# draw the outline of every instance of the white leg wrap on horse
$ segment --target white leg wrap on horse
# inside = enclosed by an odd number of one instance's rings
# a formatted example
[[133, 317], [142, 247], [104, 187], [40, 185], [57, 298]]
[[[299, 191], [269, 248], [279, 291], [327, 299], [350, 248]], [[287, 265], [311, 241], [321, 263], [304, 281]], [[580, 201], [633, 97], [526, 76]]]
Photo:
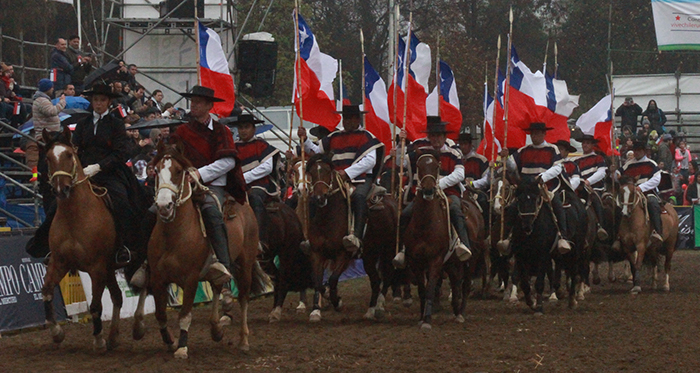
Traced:
[[191, 324], [192, 318], [192, 314], [190, 311], [186, 316], [182, 317], [179, 321], [179, 325], [181, 330], [189, 331], [188, 330]]

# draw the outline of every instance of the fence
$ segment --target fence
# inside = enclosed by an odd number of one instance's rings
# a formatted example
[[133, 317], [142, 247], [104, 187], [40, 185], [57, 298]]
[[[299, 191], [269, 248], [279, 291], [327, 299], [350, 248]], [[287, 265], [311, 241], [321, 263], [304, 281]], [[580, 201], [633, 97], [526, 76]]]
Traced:
[[[0, 61], [3, 61], [6, 56], [3, 52], [6, 42], [17, 43], [19, 50], [19, 64], [13, 63], [12, 65], [19, 70], [19, 84], [25, 86], [27, 80], [31, 82], [36, 82], [42, 77], [48, 76], [50, 61], [50, 53], [54, 45], [48, 44], [48, 33], [46, 27], [44, 34], [44, 42], [28, 41], [24, 39], [24, 33], [20, 30], [18, 38], [3, 34], [2, 26], [0, 24]], [[43, 58], [44, 62], [43, 67], [27, 66], [27, 47], [38, 47], [43, 49]], [[33, 73], [30, 80], [27, 79], [28, 72]]]

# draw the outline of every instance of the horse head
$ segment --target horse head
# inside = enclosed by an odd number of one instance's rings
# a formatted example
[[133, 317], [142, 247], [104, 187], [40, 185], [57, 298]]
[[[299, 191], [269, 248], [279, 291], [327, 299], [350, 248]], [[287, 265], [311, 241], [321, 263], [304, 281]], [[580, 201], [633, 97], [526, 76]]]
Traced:
[[[166, 223], [171, 222], [175, 219], [176, 213], [176, 208], [189, 198], [192, 193], [192, 188], [188, 181], [189, 170], [192, 166], [182, 153], [181, 145], [177, 144], [170, 146], [166, 146], [163, 142], [159, 142], [157, 149], [157, 154], [151, 162], [157, 174], [156, 191], [156, 205], [159, 218]], [[186, 197], [183, 196], [185, 190], [188, 190]]]
[[421, 152], [416, 163], [417, 174], [418, 178], [418, 189], [424, 199], [429, 200], [433, 199], [438, 187], [439, 189], [438, 182], [440, 167], [439, 157], [436, 151], [429, 150]]
[[306, 166], [306, 170], [307, 178], [310, 178], [311, 186], [310, 195], [311, 201], [319, 207], [325, 207], [328, 201], [328, 196], [337, 190], [340, 186], [338, 185], [334, 187], [335, 174], [333, 170], [332, 159], [332, 155], [326, 154], [316, 154], [310, 158]]
[[543, 200], [538, 182], [532, 178], [523, 178], [517, 188], [515, 194], [517, 208], [521, 227], [526, 235], [530, 235], [534, 229], [535, 222], [539, 214], [543, 204]]
[[512, 196], [512, 186], [507, 179], [500, 177], [495, 179], [491, 186], [491, 195], [493, 195], [492, 207], [494, 214], [499, 215], [501, 214], [503, 208], [509, 204]]
[[292, 165], [289, 169], [287, 173], [287, 181], [293, 186], [294, 190], [300, 193], [304, 193], [309, 183], [308, 173], [305, 172], [305, 166], [307, 163], [306, 159], [303, 161], [299, 158], [292, 160]]
[[635, 183], [639, 178], [639, 176], [633, 178], [627, 176], [620, 179], [620, 188], [617, 196], [616, 203], [619, 208], [621, 208], [622, 217], [630, 217], [641, 200], [640, 194], [636, 189]]
[[51, 134], [44, 129], [42, 133], [42, 137], [45, 143], [46, 153], [46, 160], [48, 167], [50, 185], [57, 199], [62, 200], [70, 197], [70, 193], [73, 187], [87, 179], [84, 174], [75, 150], [71, 142], [71, 130], [66, 126], [62, 132], [57, 134]]

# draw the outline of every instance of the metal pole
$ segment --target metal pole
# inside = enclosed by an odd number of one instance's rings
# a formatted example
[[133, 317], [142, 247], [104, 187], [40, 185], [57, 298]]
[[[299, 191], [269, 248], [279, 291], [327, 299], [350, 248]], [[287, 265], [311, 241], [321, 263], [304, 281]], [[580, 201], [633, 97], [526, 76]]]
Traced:
[[21, 189], [31, 194], [32, 195], [43, 199], [43, 196], [40, 194], [27, 187], [21, 183], [15, 180], [11, 177], [2, 172], [0, 172], [0, 177], [2, 177], [11, 183], [15, 185]]
[[28, 227], [34, 227], [33, 225], [27, 222], [13, 214], [6, 210], [2, 208], [0, 208], [0, 213], [2, 213], [22, 224]]
[[231, 51], [227, 57], [228, 61], [232, 56], [235, 50], [237, 43], [238, 43], [250, 16], [254, 7], [256, 6], [257, 0], [254, 0], [254, 1], [244, 21], [239, 30], [233, 45]]
[[610, 0], [609, 9], [608, 28], [608, 32], [607, 53], [607, 65], [610, 66], [611, 60], [611, 46], [612, 24], [612, 4], [613, 0]]
[[[409, 71], [410, 55], [411, 51], [410, 47], [411, 41], [412, 13], [412, 4], [410, 4], [409, 23], [406, 44], [406, 48], [404, 56], [404, 82], [407, 82], [404, 85], [404, 98], [403, 129], [406, 129], [407, 109], [407, 98], [409, 91], [408, 89], [407, 78]], [[398, 177], [399, 182], [398, 195], [400, 199], [403, 194], [403, 182], [402, 184], [404, 169], [404, 156], [406, 144], [405, 138], [402, 138], [400, 145], [399, 178]], [[397, 255], [399, 253], [400, 225], [400, 218], [397, 219], [396, 234], [396, 244], [395, 251]]]
[[[389, 81], [393, 76], [396, 60], [395, 49], [394, 47], [396, 43], [396, 24], [397, 20], [396, 13], [397, 15], [396, 9], [395, 0], [389, 0], [388, 5], [389, 21], [389, 28], [388, 32], [389, 36], [388, 44], [389, 48], [387, 48], [388, 58], [389, 63], [387, 71], [388, 75], [386, 81]], [[396, 141], [392, 137], [392, 142]]]
[[77, 19], [78, 27], [77, 25], [78, 35], [81, 40], [82, 38], [82, 30], [81, 11], [81, 0], [76, 0], [76, 11]]
[[1, 120], [0, 121], [0, 126], [1, 126], [24, 137], [31, 141], [35, 142], [41, 146], [45, 146], [45, 144], [41, 141], [37, 140], [33, 137], [27, 134], [26, 134], [7, 123]]
[[3, 61], [3, 38], [2, 29], [2, 25], [0, 25], [0, 61]]
[[22, 85], [25, 85], [25, 71], [24, 64], [25, 66], [24, 57], [24, 37], [23, 32], [24, 31], [20, 30], [20, 63], [22, 70], [21, 69], [20, 80]]
[[[495, 152], [496, 141], [495, 136], [495, 114], [498, 103], [499, 68], [501, 41], [501, 37], [499, 34], [497, 44], [497, 56], [495, 65], [494, 102], [494, 114], [491, 120], [491, 125], [492, 141], [490, 145], [491, 147], [491, 162], [489, 162], [490, 172], [490, 184], [492, 187], [495, 176], [495, 168], [494, 164], [496, 159]], [[493, 224], [493, 214], [489, 212], [489, 236], [493, 234], [492, 230]], [[493, 206], [493, 189], [491, 186], [489, 199], [490, 205], [488, 206]]]
[[[504, 140], [503, 149], [507, 150], [508, 123], [509, 100], [511, 69], [512, 36], [513, 26], [513, 12], [511, 6], [509, 16], [510, 28], [508, 40], [507, 62], [506, 88], [504, 102]], [[504, 232], [505, 212], [505, 208], [503, 208], [501, 212], [501, 221], [500, 238], [503, 239]], [[503, 180], [506, 180], [506, 169], [507, 157], [503, 162], [502, 169], [503, 167]]]
[[[394, 21], [392, 37], [394, 42], [393, 49], [394, 47], [393, 55], [394, 57], [391, 62], [393, 75], [392, 80], [394, 85], [393, 106], [393, 115], [392, 138], [391, 140], [393, 145], [396, 140], [396, 133], [398, 125], [397, 93], [398, 91], [398, 59], [399, 38], [397, 24], [399, 16], [399, 5], [396, 3], [394, 10]], [[392, 171], [391, 188], [391, 193], [394, 197], [395, 189], [395, 185], [396, 173]], [[401, 196], [395, 196], [400, 205], [401, 207]], [[394, 159], [394, 166], [395, 168], [398, 158], [395, 154]], [[398, 149], [394, 152], [398, 151]]]

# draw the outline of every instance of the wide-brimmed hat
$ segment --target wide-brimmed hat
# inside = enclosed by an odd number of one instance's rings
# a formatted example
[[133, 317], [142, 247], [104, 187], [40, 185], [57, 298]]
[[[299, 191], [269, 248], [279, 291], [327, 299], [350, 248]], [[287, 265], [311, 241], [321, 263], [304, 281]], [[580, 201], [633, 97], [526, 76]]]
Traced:
[[111, 87], [106, 84], [99, 83], [92, 86], [91, 90], [85, 91], [81, 95], [89, 97], [96, 95], [104, 95], [111, 99], [122, 97], [122, 96], [118, 94], [113, 92]]
[[633, 141], [633, 144], [632, 149], [635, 150], [646, 150], [647, 148], [647, 142], [641, 141]]
[[195, 85], [190, 92], [180, 93], [181, 97], [189, 98], [198, 97], [203, 98], [211, 102], [222, 102], [226, 100], [219, 98], [215, 97], [215, 93], [214, 89], [202, 86]]
[[458, 142], [472, 142], [473, 140], [471, 133], [463, 132], [459, 134], [458, 138]]
[[342, 110], [340, 111], [336, 111], [337, 114], [341, 114], [344, 116], [351, 116], [365, 114], [368, 112], [366, 111], [360, 110], [360, 109], [359, 105], [343, 105]]
[[545, 123], [539, 122], [533, 122], [535, 123], [530, 123], [529, 127], [523, 130], [528, 133], [537, 130], [547, 131], [555, 128], [550, 127], [547, 127]]
[[580, 142], [589, 141], [596, 143], [597, 143], [600, 141], [597, 139], [592, 135], [585, 134], [581, 137]]
[[311, 135], [319, 139], [326, 137], [327, 135], [331, 133], [331, 131], [325, 127], [321, 126], [317, 126], [310, 129], [309, 132]]
[[555, 145], [564, 147], [570, 152], [576, 152], [577, 150], [575, 147], [570, 144], [570, 141], [564, 140], [563, 139], [561, 140], [556, 141]]
[[424, 133], [431, 134], [446, 134], [454, 131], [448, 131], [446, 127], [448, 123], [442, 121], [440, 116], [427, 116], [427, 125], [426, 130], [422, 131]]
[[259, 119], [253, 115], [248, 113], [244, 113], [234, 117], [224, 118], [229, 120], [224, 122], [223, 118], [220, 122], [225, 124], [231, 126], [236, 126], [244, 124], [251, 124], [256, 125], [265, 122]]

